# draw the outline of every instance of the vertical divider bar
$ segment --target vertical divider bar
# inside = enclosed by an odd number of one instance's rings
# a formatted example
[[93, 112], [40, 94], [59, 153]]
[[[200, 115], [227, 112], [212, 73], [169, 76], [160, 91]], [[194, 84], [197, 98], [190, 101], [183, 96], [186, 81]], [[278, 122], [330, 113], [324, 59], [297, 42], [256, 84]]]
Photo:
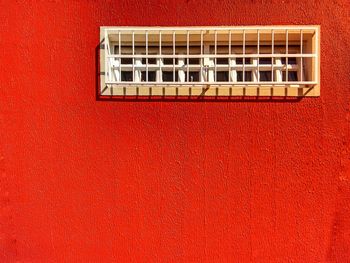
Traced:
[[118, 31], [118, 47], [119, 59], [118, 57], [119, 61], [119, 82], [123, 81], [122, 80], [121, 65], [121, 31]]
[[231, 54], [231, 49], [232, 37], [232, 33], [230, 29], [229, 32], [229, 57], [228, 62], [229, 66], [228, 64], [229, 68], [229, 82], [234, 81], [232, 80], [231, 67], [231, 59], [232, 61]]
[[187, 65], [187, 73], [186, 71], [187, 78], [187, 82], [190, 82], [189, 77], [189, 30], [187, 30], [187, 36], [186, 40], [187, 44], [187, 59], [186, 57]]
[[159, 67], [159, 82], [160, 82], [164, 81], [162, 79], [162, 55], [161, 57], [162, 53], [162, 32], [163, 31], [159, 30], [159, 57], [158, 61]]
[[149, 76], [148, 71], [148, 31], [144, 32], [146, 33], [145, 37], [146, 39], [145, 38], [146, 42], [146, 82], [148, 82], [148, 74]]
[[[109, 79], [110, 81], [114, 81], [113, 78], [112, 70], [113, 70], [114, 63], [113, 58], [109, 58], [108, 61], [108, 69]], [[108, 45], [107, 52], [110, 56], [112, 54], [111, 47], [109, 42], [109, 38], [107, 33]]]
[[173, 31], [173, 42], [172, 40], [173, 44], [173, 82], [174, 82], [176, 81], [175, 76], [176, 75], [175, 72], [175, 52], [176, 54], [175, 50], [175, 46], [176, 38], [175, 31]]
[[204, 63], [203, 52], [203, 32], [201, 29], [200, 43], [201, 41], [200, 46], [201, 44], [200, 51], [201, 56], [200, 61], [200, 77], [199, 81], [202, 82], [206, 80], [204, 79], [203, 78], [203, 67]]
[[215, 57], [214, 58], [214, 80], [216, 83], [217, 79], [217, 30], [215, 30], [214, 48], [214, 53]]
[[274, 55], [274, 29], [272, 29], [271, 32], [271, 44], [272, 42], [271, 46], [272, 44], [271, 49], [271, 55], [272, 53], [271, 60], [271, 81], [274, 82], [274, 67], [275, 59], [273, 55]]
[[108, 53], [107, 47], [108, 49], [107, 37], [108, 37], [107, 33], [107, 29], [105, 29], [104, 36], [104, 43], [105, 41], [104, 49], [105, 65], [104, 73], [105, 77], [105, 82], [109, 82], [109, 75], [107, 73], [107, 69], [109, 73], [109, 62], [108, 64], [109, 60]]
[[303, 79], [303, 31], [301, 28], [300, 33], [300, 55], [301, 53], [300, 62], [300, 80], [302, 83]]
[[314, 67], [315, 75], [315, 79], [311, 80], [314, 81], [319, 82], [319, 64], [320, 66], [319, 49], [318, 51], [319, 47], [319, 28], [315, 29], [315, 42], [314, 44], [315, 48], [314, 52], [315, 52], [314, 56], [315, 55]]
[[257, 31], [257, 52], [258, 56], [257, 61], [257, 81], [260, 82], [260, 72], [259, 68], [260, 60], [260, 32], [258, 28]]
[[246, 34], [244, 28], [243, 31], [243, 57], [242, 61], [243, 65], [242, 78], [244, 83], [245, 81], [245, 52], [246, 54], [245, 49], [245, 41], [246, 43], [245, 39], [246, 35], [244, 34]]
[[132, 31], [132, 56], [133, 54], [132, 63], [133, 78], [133, 82], [135, 82], [135, 56], [134, 58], [135, 52], [134, 35], [134, 31]]
[[288, 49], [289, 44], [288, 41], [289, 43], [288, 38], [288, 29], [286, 29], [286, 56], [287, 54], [286, 58], [285, 62], [286, 60], [286, 82], [288, 82], [288, 64], [289, 66], [288, 55], [289, 52]]

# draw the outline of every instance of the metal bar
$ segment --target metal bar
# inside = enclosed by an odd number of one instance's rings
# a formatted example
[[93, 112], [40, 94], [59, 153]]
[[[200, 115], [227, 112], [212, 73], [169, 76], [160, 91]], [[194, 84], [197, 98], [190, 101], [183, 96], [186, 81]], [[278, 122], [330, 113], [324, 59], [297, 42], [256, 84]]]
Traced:
[[[173, 55], [175, 55], [175, 47], [176, 49], [175, 45], [176, 37], [175, 33], [176, 34], [174, 30], [173, 32]], [[175, 59], [173, 56], [173, 82], [175, 82]]]
[[200, 42], [201, 42], [200, 53], [202, 56], [203, 54], [203, 31], [201, 31]]
[[[257, 32], [257, 54], [260, 55], [260, 33], [258, 29]], [[257, 62], [257, 80], [260, 81], [260, 70], [259, 66], [260, 62], [260, 58], [258, 56], [257, 60], [258, 64]]]
[[146, 82], [148, 82], [148, 31], [146, 31]]
[[162, 53], [162, 31], [159, 31], [159, 54], [161, 57]]
[[[276, 86], [280, 85], [283, 86], [287, 84], [288, 85], [316, 85], [319, 84], [315, 81], [305, 81], [301, 82], [297, 81], [291, 81], [287, 82], [283, 81], [276, 82], [272, 84], [271, 81], [261, 81], [255, 82], [251, 81], [241, 82], [231, 82], [223, 81], [219, 82], [213, 81], [215, 82], [188, 82], [176, 83], [175, 85], [187, 84], [192, 85], [214, 85], [214, 86], [218, 84], [225, 85], [239, 86], [242, 85], [272, 85]], [[125, 81], [125, 82], [123, 82], [111, 81], [106, 83], [108, 84], [135, 85], [150, 85], [150, 84], [151, 83], [140, 82], [130, 82]], [[174, 85], [174, 83], [172, 82], [152, 82], [151, 84], [154, 85]]]
[[[288, 57], [286, 57], [286, 82], [288, 82], [288, 66], [289, 62], [288, 61]], [[286, 55], [288, 55], [288, 28], [286, 31]]]
[[[281, 57], [281, 54], [233, 54], [229, 55], [225, 54], [219, 54], [215, 55], [211, 54], [204, 54], [202, 55], [188, 55], [189, 58], [224, 58], [228, 57], [233, 58], [241, 57], [250, 58], [255, 58], [259, 57], [260, 58]], [[151, 55], [137, 55], [139, 54], [131, 55], [116, 55], [110, 54], [112, 55], [106, 55], [107, 57], [134, 58], [147, 58], [145, 57], [154, 58], [180, 58], [184, 56], [182, 55], [155, 55], [157, 54]], [[317, 58], [317, 54], [289, 54], [287, 55], [282, 55], [285, 57], [294, 57], [313, 58]]]
[[[229, 55], [231, 55], [231, 51], [232, 39], [232, 35], [230, 30], [229, 33]], [[228, 58], [229, 70], [229, 81], [232, 81], [231, 76], [232, 75], [231, 72], [231, 60], [232, 59]]]
[[[163, 71], [172, 71], [173, 67], [173, 65], [162, 65]], [[217, 69], [222, 70], [228, 70], [230, 65], [226, 64], [224, 65], [217, 65]], [[271, 69], [271, 64], [262, 64], [264, 65], [260, 65], [260, 69], [262, 69], [266, 70]], [[297, 70], [301, 67], [300, 66], [296, 64], [297, 65], [288, 65], [288, 69], [291, 70]], [[251, 64], [246, 64], [244, 69], [256, 69], [257, 65]], [[132, 64], [123, 64], [123, 69], [127, 70], [132, 71]], [[232, 70], [233, 69], [242, 69], [244, 65], [240, 64], [235, 64], [237, 65], [231, 65]], [[195, 70], [200, 69], [200, 64], [196, 65], [189, 65], [189, 68]], [[286, 66], [280, 65], [274, 65], [275, 70], [276, 69], [281, 69], [281, 70], [286, 68]], [[135, 69], [144, 69], [147, 67], [144, 65], [136, 65], [135, 63]], [[157, 69], [160, 67], [159, 66], [155, 64], [156, 65], [149, 65], [149, 70], [152, 69]], [[179, 69], [183, 66], [179, 65], [175, 65], [175, 69]], [[208, 66], [209, 69], [214, 69], [214, 65], [210, 66], [209, 64]], [[111, 67], [114, 68], [116, 67]]]
[[243, 69], [242, 73], [243, 75], [242, 77], [244, 83], [245, 81], [245, 43], [246, 41], [245, 36], [246, 38], [245, 34], [246, 34], [245, 30], [243, 30], [243, 59], [242, 57], [243, 62], [242, 60], [243, 65]]
[[187, 71], [187, 74], [186, 72], [187, 76], [187, 80], [189, 83], [189, 31], [187, 31], [187, 37], [186, 39], [187, 43], [187, 47], [186, 45], [187, 49], [187, 58], [186, 56], [187, 64], [187, 69], [186, 67]]
[[105, 80], [110, 81], [110, 76], [109, 72], [110, 72], [109, 60], [110, 60], [107, 55], [108, 55], [108, 52], [109, 44], [107, 31], [105, 31], [104, 38], [105, 45], [104, 49], [105, 57], [105, 68], [104, 72], [105, 76]]
[[217, 56], [216, 58], [217, 52], [217, 32], [215, 29], [214, 44], [214, 56], [215, 54], [214, 61], [214, 81], [217, 81]]
[[[300, 57], [300, 81], [303, 81], [303, 57]], [[300, 33], [300, 54], [304, 53], [303, 52], [303, 32], [301, 28]]]
[[[272, 56], [271, 59], [271, 79], [273, 83], [274, 81], [274, 66], [275, 60]], [[271, 52], [273, 56], [274, 53], [274, 30], [271, 30]]]
[[119, 51], [118, 49], [119, 57], [119, 81], [123, 80], [122, 79], [121, 66], [121, 33], [119, 30], [118, 35], [118, 47]]
[[[200, 80], [204, 79], [203, 78], [203, 72], [204, 58], [201, 57], [200, 60]], [[200, 55], [203, 56], [203, 31], [201, 31], [200, 42], [201, 42], [200, 46], [201, 45]]]
[[162, 54], [162, 31], [159, 31], [159, 56], [160, 56], [158, 60], [159, 68], [159, 79], [158, 79], [161, 83], [162, 81], [162, 57], [163, 59]]
[[[135, 55], [135, 45], [134, 36], [135, 34], [133, 30], [132, 35], [132, 55]], [[135, 58], [132, 58], [133, 72], [133, 81], [135, 81]]]

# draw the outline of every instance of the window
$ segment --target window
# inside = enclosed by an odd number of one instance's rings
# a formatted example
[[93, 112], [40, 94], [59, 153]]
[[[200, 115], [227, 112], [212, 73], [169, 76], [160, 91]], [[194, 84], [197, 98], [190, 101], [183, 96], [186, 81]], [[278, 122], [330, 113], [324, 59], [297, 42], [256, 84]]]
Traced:
[[243, 71], [237, 71], [237, 81], [239, 82], [248, 81], [248, 82], [252, 81], [252, 76], [250, 75], [252, 75], [251, 71], [246, 71], [244, 72], [245, 74], [244, 73], [245, 78], [243, 79]]
[[150, 72], [142, 71], [142, 77], [141, 75], [142, 81], [147, 82], [155, 82], [156, 80], [156, 72], [148, 71]]
[[[142, 27], [101, 27], [101, 41], [104, 45], [101, 49], [101, 85], [102, 95], [136, 95], [136, 87], [144, 95], [168, 95], [175, 94], [175, 89], [182, 89], [179, 95], [202, 94], [204, 89], [209, 91], [203, 95], [213, 95], [212, 89], [218, 89], [215, 94], [248, 95], [243, 89], [260, 89], [259, 95], [265, 95], [264, 91], [273, 89], [273, 95], [292, 96], [296, 95], [319, 96], [319, 26], [271, 26], [247, 27]], [[232, 90], [229, 94], [228, 89]]]

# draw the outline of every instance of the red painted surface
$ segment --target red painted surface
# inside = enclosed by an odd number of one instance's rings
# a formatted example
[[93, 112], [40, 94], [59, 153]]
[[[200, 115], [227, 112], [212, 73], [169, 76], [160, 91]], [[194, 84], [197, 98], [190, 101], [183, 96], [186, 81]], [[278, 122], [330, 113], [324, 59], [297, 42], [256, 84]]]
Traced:
[[[348, 0], [326, 1], [182, 1], [18, 1], [2, 0], [0, 4], [0, 183], [0, 262], [328, 262], [350, 262], [350, 224], [349, 103], [350, 99], [349, 80], [349, 4]], [[96, 86], [95, 50], [99, 39], [99, 25], [253, 25], [257, 24], [321, 24], [321, 97], [281, 102], [170, 102], [98, 101], [95, 96]]]

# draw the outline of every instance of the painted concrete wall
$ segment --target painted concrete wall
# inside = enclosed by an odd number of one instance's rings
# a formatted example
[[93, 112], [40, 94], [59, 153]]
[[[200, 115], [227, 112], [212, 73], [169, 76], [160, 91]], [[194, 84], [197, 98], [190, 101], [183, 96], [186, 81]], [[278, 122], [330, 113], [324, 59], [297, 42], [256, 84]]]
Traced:
[[[328, 262], [350, 262], [350, 238], [349, 105], [350, 98], [349, 51], [349, 4], [348, 0], [300, 1], [215, 1], [154, 1], [28, 1], [1, 0], [0, 5], [0, 195], [0, 262]], [[292, 101], [170, 102], [96, 101], [96, 51], [100, 25], [252, 25], [257, 24], [321, 24], [321, 98]]]

